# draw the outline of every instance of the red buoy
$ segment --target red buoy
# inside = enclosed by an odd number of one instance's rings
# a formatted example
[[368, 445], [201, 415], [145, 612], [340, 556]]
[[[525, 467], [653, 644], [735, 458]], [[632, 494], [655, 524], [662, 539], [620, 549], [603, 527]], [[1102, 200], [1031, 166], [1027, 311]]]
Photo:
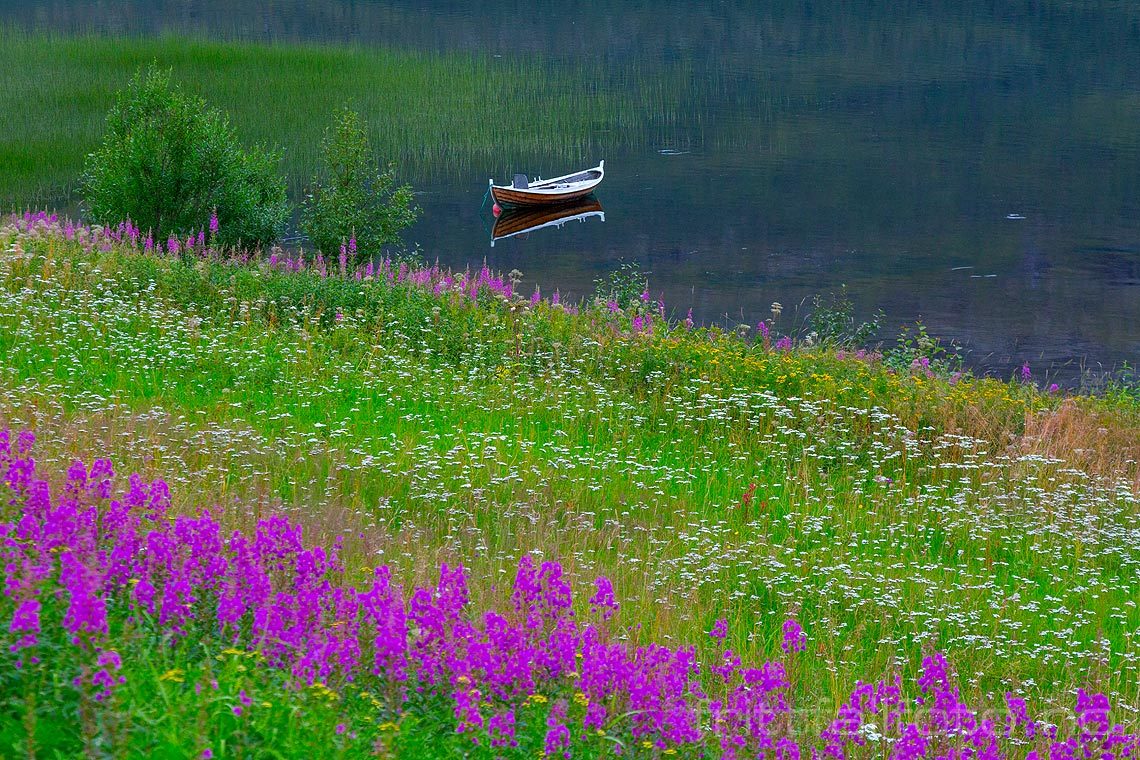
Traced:
[[493, 216], [497, 218], [502, 214], [502, 208], [497, 202], [493, 204], [492, 209]]

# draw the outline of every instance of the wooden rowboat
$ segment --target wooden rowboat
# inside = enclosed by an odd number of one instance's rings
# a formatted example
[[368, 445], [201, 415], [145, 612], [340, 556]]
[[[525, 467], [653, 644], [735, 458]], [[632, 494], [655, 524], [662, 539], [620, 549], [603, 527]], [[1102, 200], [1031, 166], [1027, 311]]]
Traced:
[[547, 207], [523, 207], [506, 210], [496, 219], [492, 230], [491, 247], [496, 241], [548, 227], [560, 227], [568, 222], [576, 220], [581, 221], [595, 216], [604, 221], [605, 217], [600, 203], [595, 199], [583, 199], [575, 202]]
[[594, 168], [546, 180], [538, 179], [532, 181], [522, 174], [515, 175], [512, 185], [495, 185], [493, 179], [489, 180], [490, 192], [494, 200], [501, 205], [524, 206], [537, 206], [564, 203], [584, 197], [593, 191], [601, 182], [604, 176], [604, 161]]

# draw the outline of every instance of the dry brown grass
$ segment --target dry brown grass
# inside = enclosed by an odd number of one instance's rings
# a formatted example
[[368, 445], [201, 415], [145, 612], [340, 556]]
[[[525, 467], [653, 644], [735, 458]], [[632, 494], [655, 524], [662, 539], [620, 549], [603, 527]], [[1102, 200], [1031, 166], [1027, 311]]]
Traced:
[[1064, 460], [1073, 467], [1103, 478], [1128, 482], [1136, 493], [1140, 493], [1140, 422], [1133, 413], [1123, 410], [1108, 410], [1096, 407], [1087, 400], [1069, 399], [1054, 409], [1027, 415], [1024, 432], [1017, 442], [1020, 452]]

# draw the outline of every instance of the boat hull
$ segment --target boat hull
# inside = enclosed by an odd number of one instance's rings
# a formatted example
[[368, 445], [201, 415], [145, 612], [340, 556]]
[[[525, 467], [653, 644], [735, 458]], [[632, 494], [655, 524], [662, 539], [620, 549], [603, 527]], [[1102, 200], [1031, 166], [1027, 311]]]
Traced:
[[561, 204], [583, 198], [593, 192], [594, 187], [559, 193], [547, 193], [539, 194], [498, 186], [491, 186], [491, 194], [493, 199], [501, 205], [524, 206], [545, 206]]

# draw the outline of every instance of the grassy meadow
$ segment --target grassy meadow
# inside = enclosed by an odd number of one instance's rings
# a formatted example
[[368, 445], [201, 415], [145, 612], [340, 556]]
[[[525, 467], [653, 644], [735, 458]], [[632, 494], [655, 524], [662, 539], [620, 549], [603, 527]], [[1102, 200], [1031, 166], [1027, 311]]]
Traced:
[[[620, 606], [606, 624], [615, 645], [694, 647], [708, 696], [694, 725], [718, 731], [715, 671], [725, 645], [748, 663], [780, 658], [789, 618], [804, 626], [807, 651], [788, 664], [779, 722], [806, 752], [828, 737], [828, 722], [860, 682], [898, 683], [909, 701], [941, 652], [953, 666], [945, 688], [1004, 726], [1007, 692], [1028, 700], [1067, 735], [1078, 688], [1108, 695], [1124, 728], [1135, 731], [1140, 701], [1139, 402], [1127, 387], [1102, 396], [1062, 398], [1032, 384], [960, 376], [837, 346], [775, 345], [788, 328], [774, 312], [766, 339], [664, 322], [656, 304], [559, 303], [555, 293], [517, 294], [494, 274], [404, 270], [342, 275], [334, 263], [285, 266], [278, 257], [164, 256], [41, 216], [10, 219], [0, 231], [0, 429], [36, 431], [35, 465], [60, 492], [73, 459], [109, 458], [122, 483], [132, 471], [170, 485], [170, 515], [192, 516], [207, 507], [220, 532], [253, 531], [270, 515], [283, 514], [303, 527], [306, 543], [344, 546], [333, 586], [365, 588], [380, 564], [408, 587], [435, 585], [440, 564], [463, 564], [472, 607], [503, 611], [521, 556], [556, 563], [578, 593], [572, 606], [583, 626], [593, 613], [583, 590], [599, 575], [609, 579]], [[24, 748], [58, 732], [61, 751], [97, 755], [168, 742], [169, 756], [211, 756], [217, 738], [234, 757], [276, 741], [284, 752], [340, 752], [345, 756], [497, 756], [507, 745], [471, 744], [463, 674], [397, 708], [360, 679], [280, 677], [259, 662], [271, 653], [261, 646], [231, 644], [207, 621], [194, 623], [200, 641], [139, 634], [138, 606], [109, 590], [126, 682], [104, 703], [77, 697], [67, 687], [66, 645], [56, 636], [40, 669], [9, 670], [0, 734]], [[594, 693], [553, 677], [511, 714], [521, 754], [550, 753], [550, 735], [589, 708]], [[603, 729], [567, 736], [579, 757], [619, 750], [631, 757], [712, 752], [662, 727], [628, 729], [614, 717]], [[888, 751], [845, 735], [842, 758]], [[1010, 757], [1049, 748], [1043, 735], [1013, 745]], [[196, 737], [178, 737], [178, 721], [197, 721]], [[33, 697], [50, 683], [56, 703]], [[880, 715], [877, 731], [900, 729]], [[166, 717], [146, 709], [165, 699]]]

